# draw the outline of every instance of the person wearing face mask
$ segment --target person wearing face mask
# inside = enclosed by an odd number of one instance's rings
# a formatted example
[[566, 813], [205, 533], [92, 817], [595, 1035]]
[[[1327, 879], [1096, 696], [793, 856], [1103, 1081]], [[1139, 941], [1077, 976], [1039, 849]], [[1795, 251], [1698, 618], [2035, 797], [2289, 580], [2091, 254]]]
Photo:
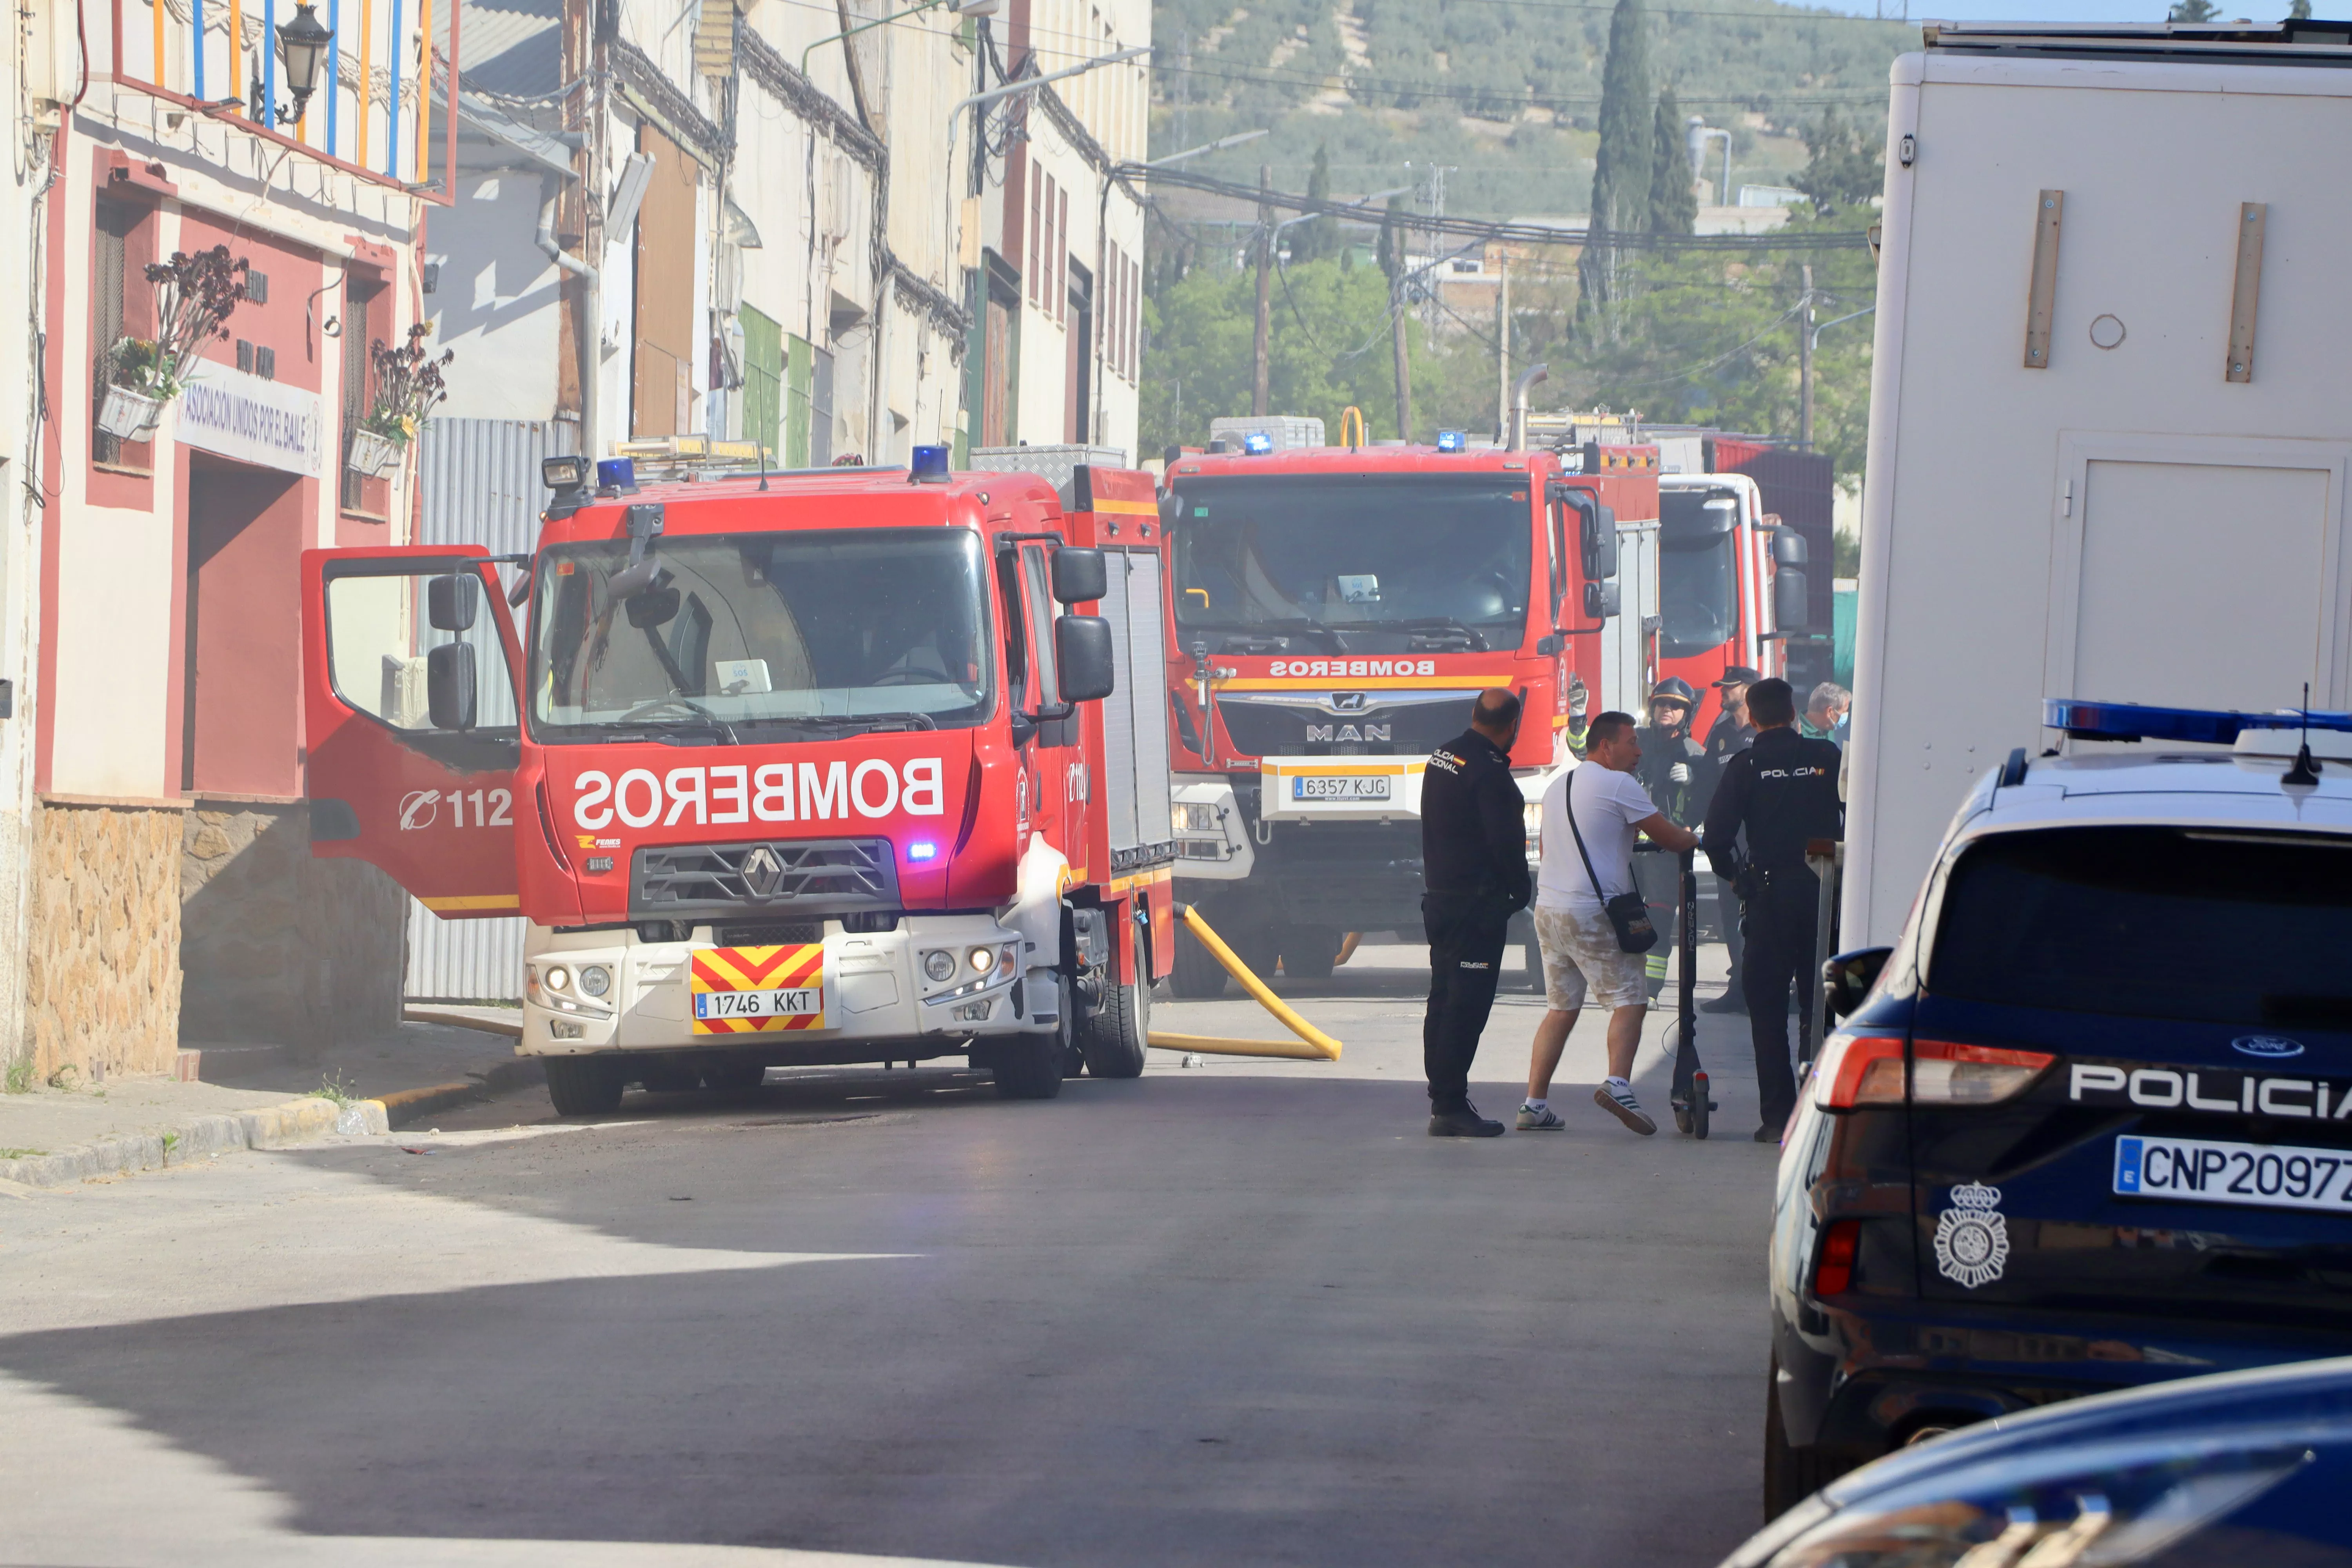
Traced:
[[[1671, 677], [1657, 683], [1649, 697], [1650, 723], [1634, 731], [1642, 756], [1633, 777], [1669, 822], [1694, 830], [1703, 818], [1714, 775], [1704, 747], [1691, 733], [1691, 718], [1697, 705], [1696, 694], [1685, 680]], [[1650, 909], [1653, 925], [1664, 938], [1644, 958], [1647, 999], [1654, 1004], [1664, 987], [1679, 931], [1680, 896], [1679, 864], [1671, 857], [1648, 853], [1633, 859], [1633, 878]]]

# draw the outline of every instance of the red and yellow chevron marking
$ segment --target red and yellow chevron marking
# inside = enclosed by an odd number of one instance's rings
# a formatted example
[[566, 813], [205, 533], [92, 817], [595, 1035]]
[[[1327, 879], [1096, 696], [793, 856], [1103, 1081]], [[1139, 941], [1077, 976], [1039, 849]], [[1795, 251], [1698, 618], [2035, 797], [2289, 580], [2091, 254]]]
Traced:
[[697, 1016], [692, 1026], [695, 1034], [728, 1034], [820, 1029], [826, 1026], [822, 1003], [824, 946], [821, 942], [763, 947], [698, 949], [692, 953], [689, 990], [696, 994], [814, 987], [820, 989], [820, 1008], [816, 1013], [778, 1017], [705, 1019]]

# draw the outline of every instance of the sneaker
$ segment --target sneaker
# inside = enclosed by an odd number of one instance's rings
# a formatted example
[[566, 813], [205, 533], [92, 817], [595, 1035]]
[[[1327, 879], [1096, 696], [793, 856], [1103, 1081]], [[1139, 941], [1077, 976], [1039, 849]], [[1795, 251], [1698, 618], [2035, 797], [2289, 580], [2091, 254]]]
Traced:
[[1727, 990], [1723, 994], [1713, 1000], [1700, 1004], [1698, 1009], [1703, 1013], [1717, 1015], [1745, 1014], [1747, 1009], [1744, 1000], [1735, 992]]
[[1429, 1135], [1434, 1137], [1490, 1138], [1503, 1135], [1506, 1130], [1501, 1122], [1482, 1118], [1473, 1106], [1465, 1104], [1460, 1110], [1433, 1112], [1428, 1128]]
[[1655, 1133], [1655, 1123], [1639, 1106], [1630, 1088], [1615, 1089], [1605, 1083], [1595, 1090], [1593, 1101], [1619, 1120], [1628, 1128], [1644, 1136]]
[[1753, 1135], [1753, 1141], [1761, 1143], [1778, 1144], [1781, 1142], [1781, 1134], [1779, 1127], [1772, 1125], [1760, 1126]]
[[1544, 1131], [1563, 1130], [1567, 1123], [1548, 1105], [1540, 1109], [1523, 1103], [1517, 1113], [1516, 1125], [1518, 1131]]

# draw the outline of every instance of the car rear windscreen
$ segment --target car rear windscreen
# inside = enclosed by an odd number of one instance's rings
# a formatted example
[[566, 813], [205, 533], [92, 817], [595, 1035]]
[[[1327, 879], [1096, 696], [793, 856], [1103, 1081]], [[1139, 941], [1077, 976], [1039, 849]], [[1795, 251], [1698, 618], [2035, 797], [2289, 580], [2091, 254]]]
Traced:
[[2352, 840], [2316, 836], [2116, 826], [1990, 835], [1964, 852], [1952, 869], [1937, 924], [1926, 989], [1933, 995], [2029, 1007], [2231, 1025], [2352, 1030]]

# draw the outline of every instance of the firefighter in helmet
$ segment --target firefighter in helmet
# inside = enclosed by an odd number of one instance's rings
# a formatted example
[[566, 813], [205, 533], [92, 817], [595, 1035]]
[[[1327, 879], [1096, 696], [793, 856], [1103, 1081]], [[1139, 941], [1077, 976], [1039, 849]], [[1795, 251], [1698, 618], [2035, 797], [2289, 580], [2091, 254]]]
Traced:
[[[1713, 771], [1706, 747], [1692, 735], [1692, 718], [1698, 705], [1696, 694], [1686, 681], [1671, 676], [1654, 685], [1648, 700], [1649, 723], [1635, 731], [1642, 751], [1635, 778], [1666, 817], [1678, 826], [1696, 829], [1702, 820], [1712, 791]], [[1654, 1002], [1666, 983], [1675, 942], [1683, 938], [1677, 924], [1680, 908], [1678, 858], [1662, 854], [1638, 854], [1633, 858], [1636, 880], [1657, 931], [1675, 933], [1675, 940], [1656, 944], [1645, 957], [1649, 997]]]

